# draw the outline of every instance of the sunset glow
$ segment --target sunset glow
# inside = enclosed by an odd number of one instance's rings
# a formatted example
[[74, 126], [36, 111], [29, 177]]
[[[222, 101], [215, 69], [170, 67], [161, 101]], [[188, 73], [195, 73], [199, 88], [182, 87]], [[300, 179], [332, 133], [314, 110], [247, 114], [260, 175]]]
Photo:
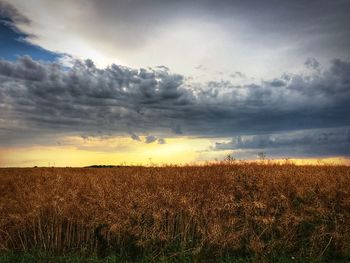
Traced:
[[[215, 140], [190, 138], [168, 138], [165, 145], [156, 143], [150, 144], [134, 141], [128, 137], [116, 137], [105, 140], [94, 139], [86, 140], [79, 137], [68, 137], [61, 140], [67, 144], [52, 146], [8, 147], [0, 149], [0, 166], [5, 167], [32, 167], [36, 166], [41, 167], [78, 167], [94, 165], [144, 165], [148, 166], [157, 165], [168, 165], [175, 164], [179, 165], [194, 164], [200, 165], [209, 162], [216, 162], [223, 161], [230, 155], [233, 159], [236, 153], [239, 157], [239, 152], [231, 151], [212, 151], [208, 150]], [[266, 161], [270, 163], [292, 163], [298, 165], [304, 165], [308, 164], [315, 165], [333, 164], [334, 165], [350, 165], [350, 159], [342, 156], [313, 158], [302, 157], [296, 158], [272, 158], [267, 156]], [[253, 159], [236, 159], [237, 162], [256, 162], [258, 159], [257, 153]]]
[[293, 1], [278, 4], [273, 1], [252, 4], [248, 1], [222, 1], [219, 5], [214, 1], [144, 1], [108, 0], [97, 3], [93, 0], [80, 1], [0, 0], [0, 166], [83, 166], [95, 164], [132, 165], [203, 163], [224, 160], [228, 155], [237, 160], [258, 160], [261, 152], [270, 160], [292, 160], [297, 164], [313, 164], [326, 163], [349, 164], [350, 150], [350, 60], [349, 55], [350, 37], [348, 27], [350, 23], [346, 1], [324, 1], [316, 6], [311, 0], [300, 4]]

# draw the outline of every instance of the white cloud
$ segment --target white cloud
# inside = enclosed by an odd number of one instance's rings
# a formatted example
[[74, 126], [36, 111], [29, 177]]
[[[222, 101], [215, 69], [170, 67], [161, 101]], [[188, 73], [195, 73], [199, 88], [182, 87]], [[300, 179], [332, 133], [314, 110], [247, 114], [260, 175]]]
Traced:
[[[135, 67], [166, 65], [173, 70], [186, 76], [192, 75], [202, 80], [222, 78], [217, 72], [224, 72], [227, 76], [236, 71], [243, 71], [249, 76], [258, 77], [270, 77], [289, 70], [294, 72], [301, 70], [300, 66], [305, 59], [305, 54], [319, 58], [321, 63], [344, 53], [344, 49], [327, 47], [327, 53], [321, 45], [331, 38], [334, 43], [347, 43], [348, 38], [335, 42], [334, 30], [316, 23], [318, 17], [325, 14], [316, 12], [315, 18], [305, 18], [293, 4], [289, 4], [284, 7], [267, 2], [266, 6], [257, 4], [253, 6], [233, 1], [223, 1], [220, 5], [210, 1], [197, 2], [193, 1], [131, 1], [121, 0], [115, 1], [73, 0], [35, 0], [31, 1], [15, 0], [7, 1], [32, 22], [28, 24], [17, 21], [18, 28], [29, 35], [28, 41], [52, 51], [70, 54], [81, 59], [90, 58], [101, 68], [113, 63]], [[343, 24], [342, 12], [336, 21], [340, 32]], [[194, 69], [199, 65], [204, 65], [209, 70], [204, 73]], [[314, 6], [306, 4], [305, 12]], [[328, 14], [331, 18], [333, 14], [329, 8]], [[294, 17], [293, 21], [287, 20], [288, 16]], [[306, 30], [312, 30], [312, 34]]]

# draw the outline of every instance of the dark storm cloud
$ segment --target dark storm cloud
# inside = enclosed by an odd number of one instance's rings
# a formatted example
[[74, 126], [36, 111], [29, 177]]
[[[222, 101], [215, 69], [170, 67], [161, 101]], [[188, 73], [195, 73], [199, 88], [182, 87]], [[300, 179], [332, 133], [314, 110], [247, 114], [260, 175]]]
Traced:
[[[156, 134], [145, 138], [146, 143], [156, 142], [165, 143], [158, 134], [166, 136], [172, 133], [204, 137], [224, 137], [246, 135], [257, 135], [253, 139], [242, 142], [236, 140], [226, 144], [216, 146], [217, 149], [236, 148], [253, 148], [258, 145], [270, 148], [287, 147], [291, 144], [308, 146], [307, 140], [312, 144], [340, 145], [340, 140], [348, 141], [349, 135], [339, 136], [328, 135], [327, 140], [322, 141], [320, 136], [295, 138], [290, 140], [278, 137], [275, 141], [262, 134], [271, 134], [283, 131], [290, 131], [350, 126], [350, 62], [334, 60], [330, 68], [324, 71], [308, 75], [286, 74], [279, 78], [246, 85], [234, 85], [227, 81], [219, 82], [211, 82], [190, 87], [183, 76], [171, 73], [165, 68], [135, 70], [130, 68], [114, 65], [104, 69], [98, 69], [91, 60], [81, 61], [77, 60], [72, 68], [65, 68], [55, 63], [46, 63], [34, 61], [29, 57], [21, 57], [15, 62], [0, 60], [0, 139], [2, 145], [17, 142], [18, 138], [25, 137], [28, 143], [34, 143], [44, 137], [55, 134], [87, 134], [108, 135], [129, 134], [134, 140], [141, 139], [135, 134]], [[337, 153], [348, 154], [342, 147]]]
[[309, 58], [304, 62], [306, 63], [304, 63], [306, 67], [310, 69], [319, 70], [320, 64], [315, 58]]
[[131, 139], [135, 141], [141, 141], [140, 137], [134, 133], [131, 132], [130, 135]]
[[226, 142], [216, 143], [214, 147], [215, 150], [247, 150], [253, 152], [263, 151], [271, 155], [281, 156], [286, 154], [291, 157], [296, 156], [311, 156], [313, 155], [322, 156], [341, 155], [350, 156], [350, 142], [349, 138], [350, 132], [350, 127], [314, 130], [310, 130], [288, 133], [268, 134], [249, 136], [237, 136]]
[[156, 142], [159, 144], [166, 144], [166, 140], [163, 138], [158, 138], [157, 136], [151, 135], [147, 135], [149, 136], [145, 136], [145, 138], [144, 142], [147, 144], [153, 143]]
[[150, 136], [146, 136], [145, 139], [145, 143], [147, 143], [147, 144], [155, 142], [157, 139], [157, 137], [152, 135], [148, 135]]
[[172, 128], [172, 131], [176, 134], [180, 135], [183, 134], [182, 130], [180, 125], [176, 125], [176, 126]]
[[266, 83], [266, 84], [272, 87], [281, 87], [286, 85], [286, 82], [282, 79], [275, 79], [273, 80]]
[[6, 20], [2, 22], [8, 22], [6, 23], [13, 24], [10, 22], [20, 23], [30, 24], [30, 20], [26, 17], [19, 13], [18, 10], [11, 5], [2, 1], [0, 1], [0, 23], [2, 19], [3, 20]]
[[[182, 110], [190, 105], [193, 94], [183, 87], [183, 76], [168, 73], [167, 69], [147, 70], [143, 69], [137, 70], [114, 65], [106, 69], [102, 70], [95, 67], [92, 61], [76, 61], [74, 66], [70, 69], [63, 68], [57, 64], [37, 62], [28, 57], [22, 57], [16, 62], [0, 61], [0, 95], [1, 119], [7, 123], [12, 123], [16, 131], [19, 126], [28, 129], [38, 129], [45, 133], [77, 131], [89, 133], [97, 133], [101, 128], [106, 133], [118, 134], [123, 133], [130, 133], [130, 130], [142, 132], [153, 130], [171, 130], [171, 120], [176, 117], [176, 109]], [[11, 133], [8, 129], [1, 129], [1, 133]], [[137, 134], [131, 133], [132, 138], [137, 139]], [[2, 142], [6, 141], [7, 135], [2, 136]], [[17, 120], [13, 124], [11, 120]], [[161, 125], [155, 125], [159, 121]]]

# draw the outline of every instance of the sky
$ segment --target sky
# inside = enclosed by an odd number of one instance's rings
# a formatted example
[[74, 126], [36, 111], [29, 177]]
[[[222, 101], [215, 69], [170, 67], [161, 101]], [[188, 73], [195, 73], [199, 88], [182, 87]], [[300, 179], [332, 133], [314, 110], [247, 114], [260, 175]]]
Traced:
[[177, 1], [155, 0], [44, 0], [0, 0], [0, 166], [82, 166], [94, 164], [137, 164], [192, 163], [223, 159], [229, 154], [238, 159], [255, 160], [260, 151], [273, 159], [291, 159], [314, 162], [318, 160], [350, 164], [350, 15], [350, 0], [245, 1], [181, 0]]

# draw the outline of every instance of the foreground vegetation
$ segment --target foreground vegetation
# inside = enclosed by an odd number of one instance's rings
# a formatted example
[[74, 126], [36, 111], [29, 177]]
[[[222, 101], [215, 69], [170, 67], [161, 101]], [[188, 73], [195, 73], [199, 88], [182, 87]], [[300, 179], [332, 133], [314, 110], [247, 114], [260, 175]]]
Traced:
[[56, 261], [68, 262], [65, 255], [73, 255], [70, 262], [123, 262], [127, 261], [154, 262], [193, 262], [213, 261], [232, 262], [268, 261], [281, 262], [346, 261], [350, 254], [350, 167], [340, 166], [304, 166], [231, 162], [199, 166], [173, 167], [57, 168], [16, 168], [0, 169], [0, 262], [29, 262], [44, 258], [56, 257]]
[[[49, 254], [36, 251], [32, 251], [29, 253], [10, 253], [0, 254], [0, 262], [3, 263], [46, 263], [50, 262], [55, 263], [120, 263], [136, 262], [139, 263], [160, 262], [173, 263], [180, 262], [189, 263], [194, 261], [191, 255], [183, 255], [180, 257], [173, 258], [171, 257], [154, 259], [148, 258], [145, 256], [137, 260], [128, 260], [117, 255], [112, 254], [102, 258], [95, 255], [87, 255], [75, 254], [59, 255]], [[209, 260], [209, 262], [232, 263], [230, 262], [245, 263], [250, 263], [255, 261], [260, 262], [260, 259], [249, 257], [227, 256], [223, 258], [215, 260]], [[289, 256], [281, 255], [280, 256], [269, 258], [269, 262], [280, 263], [311, 263], [315, 260], [297, 259]], [[342, 262], [346, 263], [350, 261], [350, 258], [334, 258], [336, 259], [317, 260], [317, 262], [331, 263]], [[205, 258], [197, 261], [202, 262], [206, 262]]]

